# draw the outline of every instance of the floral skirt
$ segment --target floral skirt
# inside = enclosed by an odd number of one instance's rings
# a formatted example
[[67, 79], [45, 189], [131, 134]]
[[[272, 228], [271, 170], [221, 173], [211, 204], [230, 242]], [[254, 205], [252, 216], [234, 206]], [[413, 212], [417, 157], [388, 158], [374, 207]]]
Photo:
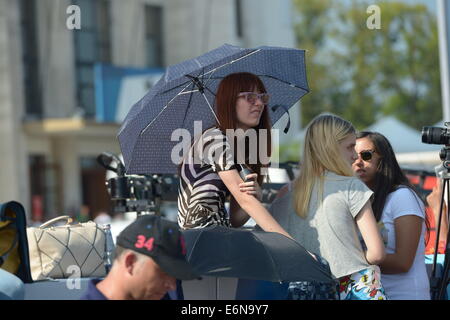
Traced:
[[384, 289], [380, 281], [381, 273], [378, 266], [370, 266], [369, 268], [361, 270], [350, 275], [342, 277], [338, 280], [340, 281], [339, 290], [340, 300], [387, 300]]

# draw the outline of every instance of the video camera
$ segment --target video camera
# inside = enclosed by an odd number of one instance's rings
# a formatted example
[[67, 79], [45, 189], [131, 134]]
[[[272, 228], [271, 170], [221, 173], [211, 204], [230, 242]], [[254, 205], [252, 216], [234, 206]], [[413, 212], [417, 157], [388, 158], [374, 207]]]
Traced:
[[160, 209], [161, 201], [176, 201], [178, 194], [178, 185], [179, 181], [177, 175], [126, 175], [124, 166], [121, 160], [114, 154], [104, 152], [97, 157], [97, 162], [106, 169], [116, 173], [117, 176], [107, 179], [106, 184], [107, 188], [112, 200], [114, 213], [137, 212], [138, 215], [145, 213], [160, 213]]
[[[422, 142], [425, 143], [432, 144], [436, 144], [441, 145], [439, 144], [449, 145], [450, 143], [450, 130], [449, 128], [444, 128], [427, 126], [422, 128]], [[447, 127], [449, 123], [447, 122], [446, 121], [445, 126]]]
[[446, 145], [440, 150], [440, 158], [443, 162], [443, 167], [450, 171], [450, 130], [448, 127], [450, 122], [445, 122], [444, 124], [446, 128], [434, 127], [428, 126], [422, 128], [422, 142], [429, 144]]

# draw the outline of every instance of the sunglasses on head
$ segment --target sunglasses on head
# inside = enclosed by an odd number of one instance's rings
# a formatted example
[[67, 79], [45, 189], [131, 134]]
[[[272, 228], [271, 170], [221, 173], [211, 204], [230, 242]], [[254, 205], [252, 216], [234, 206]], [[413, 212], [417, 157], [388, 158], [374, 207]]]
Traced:
[[373, 154], [376, 152], [373, 150], [365, 150], [360, 152], [359, 151], [359, 156], [360, 155], [362, 160], [367, 161], [371, 160], [373, 156]]
[[258, 98], [259, 99], [260, 99], [264, 105], [268, 104], [270, 96], [269, 94], [265, 93], [259, 93], [261, 94], [250, 92], [243, 92], [239, 94], [238, 97], [245, 97], [246, 101], [252, 104], [255, 104]]

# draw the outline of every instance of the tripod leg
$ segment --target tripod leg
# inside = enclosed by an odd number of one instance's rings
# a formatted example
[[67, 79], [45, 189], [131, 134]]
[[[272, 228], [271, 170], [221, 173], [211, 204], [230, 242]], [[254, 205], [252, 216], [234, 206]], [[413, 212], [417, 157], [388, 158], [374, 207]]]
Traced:
[[[448, 191], [449, 182], [449, 178], [444, 178], [443, 181], [442, 191], [439, 209], [438, 220], [436, 224], [435, 220], [436, 234], [435, 250], [433, 260], [432, 273], [430, 279], [431, 293], [433, 301], [439, 297], [439, 291], [441, 280], [440, 278], [436, 276], [437, 264], [437, 258], [439, 247], [439, 241], [441, 225], [442, 217], [442, 212], [444, 200], [444, 193], [446, 189]], [[447, 212], [449, 209], [447, 206]], [[436, 225], [437, 224], [437, 228]]]
[[[445, 254], [444, 264], [442, 277], [440, 282], [438, 299], [443, 301], [446, 289], [446, 288], [449, 282], [448, 276], [449, 274], [449, 269], [450, 255], [449, 257], [450, 249], [450, 245], [449, 240], [450, 233], [447, 233], [446, 245]], [[447, 204], [450, 197], [450, 191], [448, 188], [448, 180], [447, 182]], [[447, 218], [449, 214], [450, 213], [449, 206], [448, 204], [447, 207]], [[448, 296], [447, 299], [449, 298]]]
[[[450, 253], [448, 241], [448, 237], [447, 239], [447, 243], [446, 247], [443, 272], [442, 277], [440, 281], [439, 291], [438, 300], [443, 300], [444, 298], [447, 286], [449, 283], [449, 269], [450, 263], [449, 265], [450, 260], [449, 253]], [[447, 299], [449, 298], [448, 296]]]

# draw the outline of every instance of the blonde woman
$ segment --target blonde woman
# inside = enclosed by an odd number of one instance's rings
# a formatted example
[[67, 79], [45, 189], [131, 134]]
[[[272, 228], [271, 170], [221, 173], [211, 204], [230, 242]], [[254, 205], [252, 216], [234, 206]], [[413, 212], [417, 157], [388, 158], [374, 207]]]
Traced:
[[[385, 258], [385, 249], [371, 208], [370, 199], [373, 193], [366, 185], [354, 176], [351, 165], [357, 157], [354, 149], [356, 137], [355, 130], [351, 123], [337, 116], [327, 114], [319, 116], [312, 120], [308, 127], [305, 139], [304, 153], [299, 177], [290, 184], [284, 194], [273, 203], [270, 210], [283, 228], [308, 250], [319, 254], [328, 262], [333, 276], [340, 280], [339, 291], [340, 299], [353, 299], [362, 300], [385, 299], [384, 290], [380, 282], [380, 270], [378, 266]], [[364, 251], [358, 239], [359, 230], [368, 249]]]

